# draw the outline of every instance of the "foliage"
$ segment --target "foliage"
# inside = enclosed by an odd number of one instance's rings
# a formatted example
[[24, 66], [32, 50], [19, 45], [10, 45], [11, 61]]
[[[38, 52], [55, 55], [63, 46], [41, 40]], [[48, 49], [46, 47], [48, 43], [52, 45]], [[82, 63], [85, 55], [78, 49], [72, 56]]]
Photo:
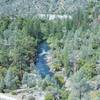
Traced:
[[84, 75], [85, 75], [83, 70], [80, 70], [74, 75], [73, 76], [71, 79], [71, 93], [69, 97], [70, 98], [72, 98], [72, 100], [82, 100], [80, 99], [84, 98], [85, 94], [88, 93], [89, 89], [90, 90], [89, 84], [88, 84], [86, 79]]
[[[43, 19], [36, 17], [37, 16], [32, 17], [37, 11], [38, 8], [36, 7], [38, 3], [35, 6], [35, 0], [31, 0], [27, 1], [27, 0], [22, 4], [23, 0], [17, 1], [19, 0], [1, 0], [0, 3], [0, 14], [3, 14], [0, 17], [0, 92], [4, 92], [3, 89], [17, 89], [22, 85], [26, 85], [31, 88], [37, 85], [46, 91], [54, 90], [65, 89], [61, 91], [61, 95], [62, 99], [60, 100], [90, 100], [90, 90], [94, 93], [93, 99], [99, 99], [99, 93], [95, 93], [99, 88], [99, 77], [94, 81], [96, 85], [96, 90], [90, 89], [91, 79], [95, 77], [100, 74], [99, 70], [100, 68], [100, 62], [99, 64], [100, 56], [100, 17], [100, 2], [96, 0], [58, 0], [54, 1], [46, 0], [48, 1], [43, 0], [42, 3], [39, 0], [39, 5], [43, 4], [46, 7], [42, 6], [40, 11], [43, 10], [43, 12], [52, 12], [61, 14], [63, 13], [71, 15], [72, 18], [63, 19], [61, 20], [57, 18], [55, 20]], [[36, 63], [37, 50], [38, 44], [43, 41], [47, 41], [50, 47], [52, 54], [52, 60], [49, 67], [52, 67], [54, 71], [52, 78], [54, 80], [50, 80], [47, 78], [40, 80], [38, 78], [38, 84], [37, 82], [36, 77], [32, 69], [32, 65]], [[71, 83], [70, 84], [71, 91], [66, 91], [66, 88], [63, 88], [67, 79], [65, 81], [65, 77], [70, 78]], [[53, 94], [47, 92], [45, 99], [48, 100], [54, 100]], [[33, 7], [36, 10], [36, 11], [33, 11]], [[3, 16], [5, 15], [12, 15], [10, 16]], [[57, 4], [56, 6], [51, 3]], [[15, 14], [17, 16], [11, 16]], [[57, 73], [61, 73], [62, 75], [58, 74]], [[56, 10], [57, 8], [57, 12], [55, 12]]]
[[34, 87], [36, 84], [36, 80], [34, 76], [34, 75], [29, 74], [29, 73], [26, 72], [23, 74], [22, 85], [27, 85], [27, 87]]
[[5, 77], [5, 81], [4, 79], [6, 87], [9, 89], [16, 89], [17, 87], [18, 76], [16, 75], [17, 73], [16, 69], [17, 70], [15, 67], [10, 68], [12, 67], [10, 67], [7, 72], [6, 76]]
[[55, 79], [56, 79], [58, 84], [60, 85], [58, 86], [63, 86], [64, 82], [65, 84], [64, 77], [61, 75], [55, 75]]
[[45, 97], [45, 100], [54, 100], [54, 98], [53, 94], [49, 93], [47, 93]]
[[68, 100], [68, 95], [69, 97], [70, 92], [63, 89], [60, 91], [61, 96], [61, 100], [66, 100], [67, 99]]
[[93, 63], [92, 65], [92, 61], [91, 63], [85, 63], [85, 66], [84, 64], [83, 68], [85, 72], [86, 77], [89, 79], [90, 79], [94, 76], [96, 75], [95, 65]]
[[5, 87], [4, 88], [5, 82], [4, 84], [4, 79], [1, 78], [0, 81], [0, 92], [2, 92]]
[[100, 92], [98, 91], [92, 91], [90, 92], [91, 98], [91, 100], [99, 100], [100, 96]]
[[[21, 85], [22, 78], [24, 71], [28, 71], [29, 67], [30, 67], [30, 63], [34, 63], [35, 61], [36, 51], [37, 41], [38, 43], [40, 37], [38, 37], [38, 32], [40, 35], [40, 32], [39, 27], [40, 23], [38, 19], [35, 21], [33, 19], [15, 18], [8, 17], [4, 16], [5, 17], [0, 17], [0, 66], [4, 66], [2, 67], [4, 68], [0, 67], [0, 75], [2, 79], [1, 80], [1, 87], [3, 87], [3, 85], [7, 85], [6, 86], [5, 88], [12, 89], [18, 88], [19, 86], [20, 83]], [[4, 83], [2, 86], [2, 83], [4, 79]], [[8, 70], [7, 72], [5, 71]], [[38, 30], [37, 28], [38, 26]]]
[[42, 0], [44, 1], [30, 0], [29, 1], [25, 0], [23, 3], [23, 0], [14, 0], [16, 1], [12, 0], [1, 0], [0, 3], [0, 14], [3, 15], [11, 15], [15, 16], [28, 17], [33, 17], [31, 16], [38, 14], [38, 13], [42, 14], [41, 13], [45, 14], [47, 13], [56, 14], [54, 13], [58, 14], [75, 13], [73, 12], [77, 11], [78, 8], [83, 9], [84, 7], [84, 10], [87, 6], [87, 1], [89, 0], [69, 0], [65, 1], [55, 0]]

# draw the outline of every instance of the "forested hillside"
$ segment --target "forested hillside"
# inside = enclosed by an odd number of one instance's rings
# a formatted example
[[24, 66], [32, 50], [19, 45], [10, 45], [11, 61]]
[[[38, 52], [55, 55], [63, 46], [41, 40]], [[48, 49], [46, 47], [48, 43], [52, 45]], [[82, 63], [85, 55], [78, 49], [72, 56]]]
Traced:
[[[100, 1], [98, 0], [42, 0], [36, 1], [38, 0], [0, 0], [0, 92], [13, 97], [20, 100], [100, 100]], [[51, 15], [55, 15], [56, 18], [50, 20], [46, 17], [45, 18], [35, 15], [42, 14], [46, 16], [48, 14]], [[66, 15], [70, 15], [70, 17], [63, 17]], [[56, 17], [58, 15], [61, 17]]]
[[20, 16], [24, 17], [28, 16], [32, 16], [38, 13], [47, 14], [47, 13], [54, 14], [61, 14], [72, 13], [78, 9], [76, 8], [81, 8], [83, 9], [87, 7], [87, 2], [88, 4], [87, 0], [38, 0], [40, 1], [36, 0], [0, 0], [0, 14], [3, 15], [7, 15]]

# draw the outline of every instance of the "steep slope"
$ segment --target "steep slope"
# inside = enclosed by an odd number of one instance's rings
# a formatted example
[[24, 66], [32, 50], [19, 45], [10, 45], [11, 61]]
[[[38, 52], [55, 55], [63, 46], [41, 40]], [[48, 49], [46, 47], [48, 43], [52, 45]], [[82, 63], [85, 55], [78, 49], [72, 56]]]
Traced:
[[12, 15], [16, 16], [14, 15], [26, 16], [33, 15], [37, 13], [51, 13], [55, 14], [56, 13], [63, 14], [70, 13], [76, 10], [78, 10], [76, 9], [80, 7], [82, 8], [86, 6], [87, 4], [87, 0], [38, 0], [40, 1], [36, 0], [0, 0], [0, 15]]

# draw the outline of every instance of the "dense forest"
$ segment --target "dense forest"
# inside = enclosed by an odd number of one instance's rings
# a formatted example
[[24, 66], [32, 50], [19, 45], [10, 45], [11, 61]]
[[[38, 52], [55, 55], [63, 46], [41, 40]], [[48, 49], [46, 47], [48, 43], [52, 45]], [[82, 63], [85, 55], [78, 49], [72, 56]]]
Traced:
[[[27, 94], [31, 92], [31, 96], [27, 100], [96, 100], [100, 100], [100, 0], [88, 0], [85, 7], [76, 7], [75, 11], [69, 13], [66, 11], [67, 15], [70, 14], [71, 18], [57, 18], [50, 20], [47, 18], [41, 18], [38, 16], [32, 16], [26, 17], [9, 14], [0, 13], [0, 92], [5, 94], [9, 94], [13, 95], [17, 97], [18, 93], [17, 90], [25, 89], [24, 97], [27, 98]], [[45, 42], [49, 47], [48, 54], [43, 54], [46, 60], [46, 64], [47, 64], [52, 75], [48, 73], [43, 76], [38, 72], [37, 65], [37, 57], [40, 57], [39, 52], [39, 45]], [[38, 91], [42, 93], [43, 92], [44, 99], [41, 96], [39, 99], [35, 99], [34, 93]], [[67, 8], [63, 10], [60, 9], [60, 13], [53, 9], [53, 5], [52, 6], [48, 6], [52, 8], [51, 12], [54, 14], [53, 10], [54, 11], [62, 16]], [[11, 2], [11, 0], [3, 0], [7, 2], [7, 1]], [[19, 100], [24, 100], [20, 96]], [[2, 5], [5, 3], [0, 1]], [[45, 11], [49, 11], [50, 9]], [[15, 14], [17, 13], [12, 13]]]

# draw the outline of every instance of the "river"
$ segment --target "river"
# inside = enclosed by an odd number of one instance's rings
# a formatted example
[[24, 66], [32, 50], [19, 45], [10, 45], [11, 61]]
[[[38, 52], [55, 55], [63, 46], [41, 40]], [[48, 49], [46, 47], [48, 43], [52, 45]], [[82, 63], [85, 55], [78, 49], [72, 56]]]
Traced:
[[43, 42], [38, 45], [38, 49], [36, 50], [38, 50], [37, 54], [38, 52], [37, 57], [36, 64], [36, 68], [39, 74], [43, 77], [48, 76], [46, 75], [51, 76], [54, 74], [51, 72], [50, 73], [50, 69], [48, 65], [46, 60], [46, 56], [48, 53], [50, 49], [50, 47], [49, 47], [47, 42], [43, 41], [45, 42]]

